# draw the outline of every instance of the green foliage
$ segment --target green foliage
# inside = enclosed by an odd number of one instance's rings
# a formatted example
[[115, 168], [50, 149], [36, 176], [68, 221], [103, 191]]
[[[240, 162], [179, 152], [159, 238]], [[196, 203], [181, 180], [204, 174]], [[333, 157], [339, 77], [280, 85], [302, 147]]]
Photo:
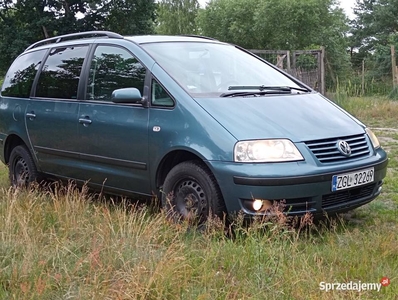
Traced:
[[[311, 71], [309, 70], [314, 70], [318, 69], [318, 65], [317, 56], [309, 54], [302, 54], [296, 57], [296, 66], [302, 70]], [[316, 45], [312, 44], [301, 50], [309, 50], [320, 49], [321, 47], [320, 45]]]
[[345, 80], [341, 82], [338, 79], [336, 84], [328, 86], [328, 91], [334, 93], [348, 97], [373, 96], [384, 96], [390, 94], [392, 89], [392, 83], [390, 79], [385, 77], [379, 78], [372, 76], [371, 72], [367, 72], [364, 77], [364, 85], [362, 88], [362, 78], [361, 74], [354, 73], [350, 78]]
[[234, 43], [249, 49], [261, 49], [261, 33], [257, 31], [256, 24], [256, 18], [261, 0], [211, 0], [208, 4], [205, 10], [200, 10], [198, 17], [198, 24], [203, 34], [223, 41]]
[[391, 74], [392, 70], [391, 55], [391, 45], [395, 45], [396, 49], [398, 48], [398, 24], [395, 19], [398, 13], [398, 2], [394, 0], [357, 0], [354, 10], [355, 18], [351, 23], [351, 29], [350, 44], [352, 49], [356, 48], [352, 55], [352, 59], [354, 70], [359, 70], [363, 59], [366, 63], [366, 77], [371, 78], [375, 82], [377, 86], [385, 86], [385, 95], [389, 94], [394, 95], [392, 91], [392, 80]]
[[398, 100], [398, 87], [396, 87], [398, 86], [394, 87], [388, 96], [390, 99], [394, 100]]
[[105, 17], [104, 29], [117, 32], [123, 35], [130, 35], [149, 34], [154, 32], [154, 25], [156, 4], [154, 0], [115, 0], [111, 2], [111, 6], [109, 10], [109, 14]]
[[214, 0], [209, 2], [205, 10], [200, 11], [198, 18], [198, 22], [203, 34], [224, 41], [238, 44], [243, 47], [251, 49], [257, 48], [259, 42], [259, 38], [254, 27], [255, 22], [254, 21], [255, 11], [259, 4], [260, 0], [247, 0], [243, 1], [235, 0]]
[[366, 61], [366, 67], [370, 76], [380, 79], [385, 79], [385, 77], [391, 78], [392, 68], [391, 49], [391, 45], [395, 45], [395, 49], [398, 49], [398, 33], [393, 33], [395, 34], [390, 34], [387, 40], [387, 44], [385, 45], [381, 43], [376, 44], [373, 46], [374, 48], [371, 52], [367, 52]]
[[398, 30], [398, 24], [396, 21], [398, 13], [398, 1], [394, 0], [357, 0], [354, 10], [356, 17], [352, 23], [352, 35], [351, 42], [353, 47], [363, 47], [367, 50], [374, 50], [377, 45], [388, 45], [389, 37], [391, 34], [395, 34]]
[[5, 0], [0, 2], [0, 30], [1, 34], [0, 47], [0, 72], [4, 73], [15, 57], [23, 51], [26, 47], [34, 42], [45, 38], [68, 33], [92, 30], [113, 30], [123, 34], [145, 34], [153, 32], [153, 24], [155, 17], [156, 0], [115, 0], [111, 1], [101, 0], [68, 0], [64, 1], [54, 0]]
[[[379, 44], [375, 44], [373, 50], [369, 51], [362, 47], [358, 53], [353, 53], [351, 60], [353, 64], [353, 69], [352, 76], [346, 81], [342, 80], [341, 85], [350, 85], [357, 86], [357, 89], [354, 93], [350, 93], [351, 96], [368, 95], [389, 95], [394, 97], [393, 85], [392, 80], [392, 74], [391, 45], [395, 45], [396, 49], [398, 49], [398, 34], [391, 34], [388, 38], [388, 45]], [[362, 92], [362, 62], [364, 66], [364, 88]]]
[[[338, 6], [338, 0], [208, 0], [205, 9], [199, 8], [198, 0], [65, 0], [1, 0], [0, 5], [0, 74], [4, 74], [15, 57], [30, 44], [44, 38], [67, 33], [91, 30], [110, 30], [126, 35], [159, 33], [157, 34], [200, 34], [212, 37], [250, 49], [289, 50], [317, 49], [324, 45], [326, 56], [326, 78], [327, 88], [335, 91], [338, 84], [347, 87], [351, 90], [350, 95], [362, 95], [361, 71], [362, 60], [366, 60], [365, 94], [371, 95], [391, 92], [391, 60], [390, 45], [394, 44], [398, 50], [398, 24], [395, 19], [398, 14], [398, 0], [357, 0], [354, 11], [355, 19], [350, 22]], [[297, 60], [297, 65], [310, 70], [316, 63], [312, 55], [300, 55]], [[346, 53], [349, 45], [351, 49], [350, 54]]]
[[156, 32], [160, 34], [176, 35], [183, 34], [198, 34], [198, 30], [196, 22], [196, 18], [199, 10], [199, 4], [197, 0], [163, 0], [158, 4], [157, 15], [157, 23]]
[[[341, 9], [337, 8], [335, 0], [298, 0], [294, 1], [288, 0], [211, 0], [205, 10], [199, 12], [198, 22], [203, 34], [225, 41], [237, 44], [248, 49], [263, 49], [296, 50], [308, 49], [312, 44], [325, 46], [328, 64], [327, 74], [330, 80], [334, 80], [338, 77], [343, 78], [349, 75], [350, 67], [349, 57], [346, 50], [348, 45], [345, 35], [348, 30], [347, 19]], [[308, 57], [303, 59], [312, 59]]]

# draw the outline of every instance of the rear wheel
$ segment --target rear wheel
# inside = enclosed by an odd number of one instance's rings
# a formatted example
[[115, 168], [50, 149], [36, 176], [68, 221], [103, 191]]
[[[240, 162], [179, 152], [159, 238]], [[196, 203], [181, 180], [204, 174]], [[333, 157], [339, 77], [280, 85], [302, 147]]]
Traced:
[[208, 168], [201, 163], [196, 161], [187, 161], [176, 165], [167, 175], [163, 186], [162, 205], [169, 213], [178, 218], [195, 220], [201, 223], [205, 222], [210, 215], [215, 216], [222, 217], [225, 211], [225, 207], [223, 199], [217, 183], [213, 175]]
[[25, 146], [19, 145], [14, 148], [11, 153], [9, 161], [9, 175], [10, 181], [12, 186], [17, 187], [27, 187], [31, 183], [37, 181], [39, 175], [35, 164], [31, 155], [28, 150]]

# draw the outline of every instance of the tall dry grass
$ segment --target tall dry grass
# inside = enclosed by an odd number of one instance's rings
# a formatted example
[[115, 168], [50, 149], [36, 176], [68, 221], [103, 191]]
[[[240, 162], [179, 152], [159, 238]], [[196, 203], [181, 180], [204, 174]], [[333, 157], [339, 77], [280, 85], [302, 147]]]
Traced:
[[[0, 299], [367, 299], [395, 299], [398, 292], [398, 134], [393, 130], [381, 130], [386, 127], [398, 129], [395, 103], [384, 99], [348, 99], [350, 112], [356, 116], [378, 125], [377, 133], [390, 156], [389, 168], [382, 195], [370, 204], [328, 222], [313, 225], [308, 219], [305, 226], [292, 226], [281, 217], [276, 220], [258, 220], [246, 227], [240, 214], [233, 221], [233, 234], [226, 234], [223, 224], [215, 220], [206, 228], [199, 231], [191, 224], [170, 222], [163, 212], [155, 213], [149, 208], [127, 200], [98, 199], [84, 190], [79, 190], [70, 185], [50, 191], [39, 189], [21, 190], [9, 188], [6, 166], [0, 165]], [[383, 276], [389, 277], [392, 283], [379, 291], [320, 291], [320, 282], [360, 282], [378, 283]]]
[[110, 200], [102, 201], [94, 200], [85, 190], [81, 191], [69, 186], [51, 193], [35, 189], [28, 191], [3, 188], [0, 193], [0, 299], [321, 299], [355, 299], [394, 298], [398, 289], [393, 284], [380, 292], [323, 292], [319, 290], [319, 282], [360, 280], [364, 282], [378, 282], [382, 276], [388, 275], [395, 284], [398, 267], [398, 244], [396, 232], [390, 225], [380, 222], [367, 226], [357, 226], [340, 219], [332, 221], [327, 225], [297, 226], [293, 228], [286, 223], [257, 221], [246, 227], [238, 216], [235, 221], [233, 237], [227, 235], [218, 222], [199, 232], [191, 224], [170, 222], [164, 213], [151, 213], [149, 209], [126, 201], [114, 203]]

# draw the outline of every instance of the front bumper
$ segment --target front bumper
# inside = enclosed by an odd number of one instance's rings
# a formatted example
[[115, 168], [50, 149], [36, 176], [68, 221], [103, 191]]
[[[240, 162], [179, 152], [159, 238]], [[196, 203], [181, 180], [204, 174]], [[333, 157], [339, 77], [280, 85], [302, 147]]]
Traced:
[[[302, 215], [308, 212], [312, 213], [315, 217], [347, 211], [368, 203], [380, 194], [383, 180], [386, 175], [388, 161], [386, 153], [382, 149], [378, 149], [371, 157], [347, 163], [324, 166], [316, 163], [303, 162], [263, 164], [242, 164], [231, 162], [209, 162], [221, 189], [228, 212], [233, 213], [241, 211], [250, 216], [267, 214], [267, 211], [257, 212], [251, 209], [251, 204], [254, 199], [270, 200], [271, 202], [284, 201], [285, 211], [290, 215]], [[368, 184], [338, 191], [332, 192], [331, 188], [333, 175], [348, 173], [364, 169], [374, 167], [374, 181]]]

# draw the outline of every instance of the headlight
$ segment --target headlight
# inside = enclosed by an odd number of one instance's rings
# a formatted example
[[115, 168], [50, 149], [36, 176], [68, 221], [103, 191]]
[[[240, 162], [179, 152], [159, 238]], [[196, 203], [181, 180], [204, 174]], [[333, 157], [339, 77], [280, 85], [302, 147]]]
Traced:
[[296, 147], [290, 140], [284, 139], [278, 139], [276, 140], [265, 140], [243, 141], [238, 142], [235, 146], [234, 151], [234, 161], [237, 162], [280, 162], [295, 161], [304, 160], [301, 154]]
[[367, 134], [371, 141], [374, 148], [375, 149], [380, 148], [380, 143], [378, 139], [374, 133], [368, 128], [365, 129], [365, 130]]

